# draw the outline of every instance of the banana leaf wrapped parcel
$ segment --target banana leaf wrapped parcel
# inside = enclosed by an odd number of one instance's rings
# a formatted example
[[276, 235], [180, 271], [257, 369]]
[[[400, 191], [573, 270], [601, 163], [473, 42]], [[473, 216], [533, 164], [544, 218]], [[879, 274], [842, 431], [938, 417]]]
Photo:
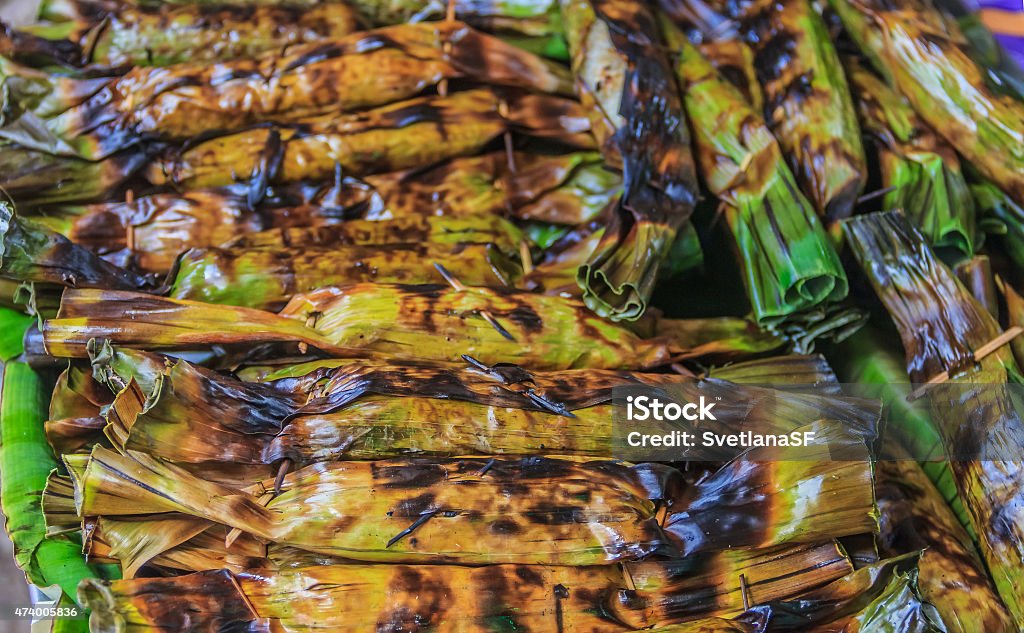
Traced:
[[851, 220], [844, 226], [852, 249], [896, 324], [906, 349], [908, 372], [913, 382], [925, 383], [944, 371], [952, 376], [947, 383], [930, 386], [927, 395], [961, 497], [967, 509], [985, 561], [999, 593], [1016, 624], [1021, 624], [1024, 611], [1017, 588], [1024, 569], [1020, 553], [1024, 547], [1024, 535], [1018, 534], [1024, 522], [1015, 516], [1024, 506], [1020, 500], [1024, 476], [1024, 462], [1013, 457], [1024, 440], [1024, 427], [1006, 385], [1010, 375], [1020, 375], [1009, 347], [1001, 347], [976, 364], [973, 352], [998, 336], [1001, 330], [997, 321], [935, 256], [918, 232], [898, 213], [868, 215]]
[[661, 261], [667, 256], [676, 234], [689, 217], [696, 201], [697, 188], [686, 118], [668, 62], [659, 47], [656, 21], [646, 6], [632, 0], [565, 0], [561, 6], [578, 93], [602, 152], [610, 164], [623, 169], [623, 191], [610, 222], [588, 261], [580, 267], [577, 277], [585, 303], [601, 315], [617, 320], [635, 321], [646, 310]]
[[666, 42], [680, 56], [675, 66], [687, 111], [692, 120], [702, 122], [694, 131], [695, 150], [706, 184], [723, 203], [725, 218], [737, 243], [737, 249], [743, 260], [744, 280], [756, 320], [760, 323], [772, 323], [822, 303], [844, 299], [847, 291], [846, 277], [828, 237], [811, 204], [800, 192], [777, 143], [761, 118], [676, 27], [663, 20]]
[[77, 79], [8, 65], [4, 72], [5, 100], [0, 136], [25, 146], [95, 161], [147, 139], [184, 140], [215, 131], [232, 132], [262, 123], [293, 123], [328, 114], [335, 116], [412, 98], [444, 79], [463, 78], [557, 94], [571, 93], [569, 75], [561, 68], [457, 22], [442, 22], [393, 26], [369, 32], [357, 32], [337, 40], [294, 47], [281, 54], [274, 51], [258, 59], [227, 61], [215, 65], [185, 64], [164, 68], [136, 68], [121, 76]]
[[291, 45], [340, 37], [359, 30], [358, 14], [345, 2], [325, 2], [303, 8], [281, 4], [249, 7], [229, 6], [203, 7], [197, 4], [144, 6], [107, 0], [48, 0], [40, 4], [37, 23], [6, 29], [0, 37], [0, 53], [27, 62], [54, 63], [72, 66], [163, 66], [190, 61], [214, 62], [247, 57], [269, 50], [278, 50]]

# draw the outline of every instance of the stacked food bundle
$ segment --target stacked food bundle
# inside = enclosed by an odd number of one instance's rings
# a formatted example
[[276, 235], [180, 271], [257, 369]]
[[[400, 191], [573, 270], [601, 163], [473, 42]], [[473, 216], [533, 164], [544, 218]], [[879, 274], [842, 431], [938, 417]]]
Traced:
[[[93, 631], [1004, 631], [1024, 628], [1024, 430], [1008, 385], [1017, 380], [1024, 302], [1014, 290], [1024, 257], [1024, 103], [1005, 74], [959, 31], [953, 9], [869, 0], [714, 1], [398, 2], [53, 0], [42, 3], [38, 24], [3, 32], [0, 184], [10, 199], [0, 206], [0, 356], [6, 361], [0, 415], [0, 498], [20, 564], [30, 581], [90, 610]], [[758, 429], [808, 428], [848, 451], [780, 461], [757, 447], [718, 461], [618, 461], [615, 390], [635, 386], [761, 402], [733, 413]], [[915, 407], [895, 387], [908, 373], [931, 408]], [[891, 406], [844, 391], [819, 345], [842, 376]], [[886, 310], [903, 340], [906, 364], [886, 341]], [[57, 629], [85, 628], [83, 620], [57, 620]]]

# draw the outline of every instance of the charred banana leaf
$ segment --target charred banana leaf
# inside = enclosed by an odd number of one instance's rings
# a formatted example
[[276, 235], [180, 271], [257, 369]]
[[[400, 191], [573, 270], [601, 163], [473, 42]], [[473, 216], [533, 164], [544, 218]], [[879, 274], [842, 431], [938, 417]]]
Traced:
[[497, 158], [493, 155], [455, 160], [466, 163], [452, 180], [437, 185], [435, 201], [426, 193], [431, 174], [387, 174], [370, 178], [375, 184], [345, 177], [320, 185], [299, 184], [272, 188], [258, 205], [250, 207], [245, 186], [239, 186], [142, 196], [130, 201], [39, 209], [33, 219], [122, 267], [151, 272], [168, 272], [180, 253], [188, 249], [220, 246], [230, 242], [232, 246], [289, 247], [303, 245], [444, 242], [493, 242], [506, 252], [518, 252], [521, 237], [515, 226], [499, 217], [513, 202], [521, 208], [512, 210], [516, 215], [539, 214], [570, 223], [577, 217], [590, 217], [590, 208], [615, 194], [599, 187], [581, 193], [602, 175], [590, 173], [601, 165], [584, 162], [587, 154], [561, 157], [539, 157], [514, 175], [514, 201], [505, 193], [508, 174], [496, 170], [493, 177], [469, 171], [474, 167], [485, 169]]
[[[540, 254], [535, 260], [534, 270], [525, 277], [526, 287], [548, 294], [555, 294], [580, 298], [583, 292], [576, 281], [577, 273], [581, 267], [585, 265], [603, 239], [605, 229], [601, 223], [608, 215], [603, 213], [594, 221], [564, 230], [565, 227], [552, 227], [555, 236], [543, 246]], [[546, 240], [538, 239], [538, 232], [527, 226], [525, 233], [533, 240], [535, 245], [540, 246]], [[614, 208], [614, 199], [605, 210], [606, 212]]]
[[[779, 543], [812, 542], [830, 536], [836, 537], [876, 531], [877, 513], [874, 500], [872, 468], [865, 449], [861, 461], [828, 461], [827, 454], [820, 460], [759, 461], [769, 459], [764, 451], [754, 449], [729, 463], [688, 491], [681, 509], [672, 508], [665, 522], [665, 532], [676, 537], [683, 556], [716, 549], [719, 542], [735, 543], [737, 547], [765, 547]], [[722, 503], [723, 499], [744, 500], [741, 515], [733, 503]], [[817, 429], [819, 436], [825, 435], [823, 427]], [[744, 516], [744, 521], [733, 521], [738, 516]]]
[[270, 310], [280, 310], [293, 296], [327, 286], [371, 282], [417, 284], [436, 282], [443, 279], [432, 265], [441, 265], [464, 282], [476, 286], [512, 286], [522, 273], [517, 263], [492, 244], [470, 243], [453, 245], [399, 243], [387, 244], [321, 246], [207, 248], [189, 250], [178, 259], [169, 297]]
[[[785, 599], [833, 582], [854, 571], [852, 562], [839, 545], [833, 541], [829, 542], [761, 549], [735, 549], [667, 562], [645, 561], [625, 565], [638, 596], [649, 603], [659, 622], [683, 622], [710, 616], [748, 621], [747, 604], [758, 604]], [[643, 621], [624, 613], [616, 613], [617, 618], [634, 626], [642, 626]], [[790, 576], [796, 583], [788, 587], [783, 580]], [[664, 631], [676, 631], [671, 626]]]
[[606, 168], [598, 153], [575, 153], [556, 157], [540, 156], [535, 157], [516, 155], [515, 170], [507, 176], [506, 190], [512, 214], [518, 219], [573, 226], [585, 224], [595, 219], [612, 201], [621, 192], [622, 180], [620, 175]]
[[460, 362], [466, 353], [489, 365], [504, 362], [518, 362], [532, 369], [601, 368], [642, 368], [667, 363], [674, 350], [664, 339], [645, 339], [594, 315], [576, 300], [517, 291], [469, 287], [459, 290], [433, 285], [358, 284], [339, 288], [327, 288], [294, 298], [279, 315], [252, 309], [184, 301], [126, 292], [75, 290], [65, 292], [60, 315], [44, 324], [44, 342], [51, 356], [86, 358], [89, 339], [106, 339], [129, 347], [162, 350], [208, 349], [216, 345], [249, 345], [272, 342], [302, 343], [339, 357], [387, 356], [395, 359]]
[[696, 154], [709, 189], [721, 200], [741, 258], [745, 284], [755, 319], [760, 324], [772, 324], [823, 303], [842, 300], [847, 294], [846, 276], [827, 235], [808, 200], [803, 196], [785, 162], [780, 147], [759, 115], [748, 106], [739, 92], [721, 76], [677, 28], [663, 20], [662, 25], [668, 46], [680, 56], [675, 67], [689, 118], [701, 123], [693, 128]]
[[967, 53], [964, 36], [954, 22], [918, 0], [909, 0], [896, 6], [879, 0], [830, 0], [830, 5], [842, 20], [845, 29], [888, 81], [905, 95], [920, 116], [974, 166], [1020, 204], [1024, 204], [1024, 103], [1012, 96], [1000, 93], [991, 85], [985, 69], [976, 64]]
[[968, 633], [972, 631], [1010, 632], [1014, 629], [1011, 618], [990, 580], [971, 539], [938, 491], [915, 461], [907, 458], [882, 459], [876, 465], [876, 491], [879, 507], [882, 549], [884, 554], [891, 556], [922, 550], [918, 563], [917, 586], [922, 599], [935, 607], [948, 627], [949, 633]]
[[90, 450], [93, 444], [103, 441], [103, 428], [108, 424], [101, 411], [113, 401], [113, 394], [101, 384], [93, 379], [90, 370], [74, 364], [61, 373], [54, 388], [50, 402], [49, 417], [45, 424], [46, 437], [56, 454], [67, 454]]
[[[970, 520], [959, 496], [938, 431], [925, 403], [908, 400], [912, 388], [908, 381], [905, 363], [898, 353], [898, 343], [876, 328], [866, 328], [842, 343], [838, 350], [837, 366], [845, 383], [856, 383], [855, 389], [858, 395], [880, 399], [888, 411], [885, 433], [887, 440], [897, 444], [919, 463], [942, 497], [964, 527], [970, 529]], [[882, 458], [893, 458], [886, 449]], [[903, 460], [902, 452], [895, 456]]]
[[10, 204], [0, 201], [0, 276], [15, 280], [59, 285], [68, 287], [103, 288], [119, 290], [139, 289], [150, 285], [150, 280], [108, 263], [87, 249], [29, 219], [15, 215]]
[[856, 99], [862, 125], [875, 142], [882, 187], [893, 189], [882, 198], [882, 207], [889, 210], [901, 209], [936, 248], [951, 248], [965, 256], [971, 256], [977, 243], [974, 201], [955, 150], [934, 132], [914, 111], [909, 102], [867, 69], [854, 62], [847, 65], [850, 82], [856, 92]]
[[660, 265], [669, 252], [678, 231], [691, 214], [698, 192], [685, 115], [670, 68], [657, 39], [657, 23], [645, 5], [631, 0], [563, 0], [562, 11], [579, 96], [591, 120], [591, 127], [609, 164], [622, 167], [624, 178], [622, 195], [594, 252], [576, 274], [586, 304], [599, 314], [615, 320], [634, 320], [644, 314]]
[[736, 4], [717, 2], [712, 4], [739, 23], [741, 32], [754, 49], [757, 73], [765, 94], [765, 118], [785, 153], [800, 188], [806, 193], [823, 219], [830, 222], [850, 215], [867, 178], [867, 170], [856, 115], [840, 60], [834, 48], [822, 18], [807, 0], [784, 0], [781, 4], [762, 0], [745, 0]]
[[896, 324], [906, 350], [908, 372], [913, 383], [924, 383], [947, 371], [952, 379], [927, 390], [930, 406], [950, 462], [959, 493], [969, 513], [985, 561], [999, 593], [1019, 628], [1024, 622], [1024, 603], [1017, 588], [1024, 578], [1024, 500], [1024, 464], [1014, 457], [1024, 442], [1024, 426], [1006, 387], [1008, 375], [1019, 372], [1008, 345], [999, 348], [976, 364], [973, 352], [1000, 335], [998, 323], [932, 252], [918, 232], [898, 213], [867, 215], [848, 221], [844, 227], [852, 250]]
[[99, 200], [110, 196], [133, 175], [149, 163], [158, 148], [154, 147], [135, 147], [98, 162], [87, 161], [21, 147], [5, 141], [0, 141], [0, 187], [22, 207], [69, 202], [83, 202]]
[[[760, 327], [755, 323], [744, 319], [732, 317], [719, 317], [704, 319], [680, 319], [658, 318], [654, 332], [659, 336], [671, 340], [691, 357], [720, 362], [779, 350], [786, 345], [786, 339]], [[765, 381], [760, 384], [770, 384], [775, 381]]]
[[758, 79], [754, 52], [750, 45], [739, 37], [739, 24], [726, 16], [718, 6], [713, 7], [702, 0], [660, 0], [657, 4], [663, 13], [663, 20], [667, 18], [687, 35], [690, 41], [724, 78], [736, 87], [755, 111], [762, 112], [764, 107], [764, 93]]
[[517, 227], [498, 215], [471, 215], [463, 217], [428, 216], [403, 216], [392, 220], [351, 220], [329, 226], [309, 227], [304, 226], [284, 227], [245, 234], [222, 244], [226, 248], [295, 248], [341, 246], [404, 245], [421, 244], [454, 247], [465, 244], [493, 244], [505, 251], [514, 252], [522, 239]]
[[[452, 6], [456, 17], [492, 29], [534, 35], [546, 33], [559, 25], [551, 23], [552, 18], [557, 18], [558, 6], [556, 0], [456, 0]], [[397, 24], [444, 18], [448, 7], [445, 3], [432, 0], [355, 0], [351, 3], [369, 23], [379, 25]]]
[[[424, 622], [444, 632], [510, 627], [514, 630], [624, 632], [634, 626], [665, 633], [755, 633], [756, 614], [745, 614], [735, 621], [706, 617], [714, 607], [697, 607], [701, 620], [650, 629], [652, 623], [680, 618], [682, 614], [666, 609], [666, 603], [689, 600], [695, 607], [706, 588], [686, 577], [696, 567], [696, 577], [719, 586], [735, 573], [756, 573], [757, 596], [770, 596], [788, 580], [795, 581], [786, 592], [836, 578], [849, 564], [833, 544], [781, 550], [731, 554], [720, 560], [626, 564], [626, 572], [614, 567], [581, 568], [514, 565], [471, 567], [436, 565], [365, 565], [336, 563], [276, 570], [208, 571], [172, 579], [141, 579], [134, 581], [90, 582], [83, 586], [82, 596], [93, 611], [93, 630], [106, 631], [130, 622], [139, 631], [153, 630], [163, 622], [178, 623], [176, 611], [187, 602], [199, 622], [255, 617], [231, 605], [247, 601], [258, 615], [273, 619], [276, 631], [302, 630], [307, 616], [333, 631], [362, 631], [385, 622], [399, 626], [422, 626]], [[190, 600], [191, 593], [207, 592], [211, 598]], [[628, 590], [627, 574], [637, 589]], [[423, 595], [437, 596], [436, 600], [423, 601]], [[729, 602], [741, 600], [737, 590]]]
[[[382, 462], [336, 462], [304, 469], [285, 477], [281, 493], [265, 504], [246, 491], [199, 479], [182, 470], [141, 455], [130, 457], [97, 447], [84, 471], [75, 473], [79, 515], [110, 516], [177, 512], [216, 522], [277, 543], [354, 560], [392, 562], [521, 563], [568, 565], [605, 564], [644, 557], [668, 545], [654, 517], [656, 508], [636, 468], [613, 462], [568, 461], [535, 457], [518, 460], [476, 458]], [[539, 549], [530, 544], [541, 542], [547, 546]]]
[[255, 209], [249, 206], [244, 186], [142, 196], [130, 201], [54, 207], [39, 210], [34, 220], [84, 246], [116, 265], [147, 272], [164, 273], [171, 269], [178, 255], [187, 249], [217, 246], [247, 234], [280, 227], [303, 226], [312, 230], [320, 226], [339, 223], [350, 217], [357, 217], [374, 204], [372, 186], [352, 179], [343, 179], [336, 183], [315, 187], [275, 188]]
[[1008, 195], [993, 183], [982, 179], [976, 179], [971, 183], [970, 188], [981, 216], [981, 225], [988, 237], [995, 238], [1009, 258], [1018, 270], [1024, 270], [1024, 209]]
[[318, 118], [296, 126], [258, 128], [209, 140], [153, 164], [145, 174], [153, 184], [173, 184], [187, 189], [227, 185], [241, 181], [251, 182], [254, 199], [259, 200], [266, 184], [330, 178], [338, 168], [354, 176], [428, 166], [450, 158], [477, 153], [491, 141], [509, 130], [584, 147], [590, 144], [587, 122], [578, 103], [555, 96], [519, 95], [507, 100], [488, 90], [476, 89], [441, 97], [423, 97], [355, 114]]
[[222, 61], [253, 56], [264, 51], [281, 49], [291, 45], [341, 37], [359, 29], [358, 16], [348, 4], [339, 2], [318, 3], [302, 8], [282, 4], [248, 7], [228, 6], [202, 7], [194, 4], [177, 6], [165, 4], [150, 7], [105, 0], [64, 0], [45, 4], [40, 15], [42, 22], [7, 31], [0, 38], [0, 54], [22, 60], [56, 63], [74, 66], [93, 64], [103, 66], [163, 66], [192, 61]]
[[[821, 604], [832, 606], [833, 610], [843, 614], [836, 618], [808, 629], [816, 633], [855, 633], [868, 631], [883, 633], [938, 633], [949, 630], [946, 624], [934, 610], [935, 606], [925, 601], [918, 588], [918, 573], [912, 568], [904, 570], [892, 569], [885, 561], [873, 568], [858, 570], [855, 575], [867, 570], [877, 573], [870, 586], [865, 587], [862, 596], [850, 600], [837, 609], [829, 601], [827, 593], [821, 593]], [[803, 598], [813, 604], [818, 596]], [[850, 586], [855, 586], [859, 583], [851, 578]], [[785, 615], [776, 620], [786, 620]], [[853, 613], [843, 613], [852, 609]]]
[[[532, 372], [513, 366], [454, 368], [438, 366], [331, 360], [307, 363], [266, 373], [251, 387], [178, 360], [153, 390], [120, 386], [104, 432], [120, 450], [140, 451], [181, 464], [272, 465], [285, 458], [299, 464], [336, 459], [373, 459], [410, 454], [450, 455], [555, 453], [602, 457], [612, 456], [615, 440], [613, 396], [615, 387], [641, 386], [669, 387], [691, 399], [746, 391], [723, 383], [704, 384], [683, 376], [589, 369], [558, 372]], [[718, 414], [720, 429], [736, 432], [748, 425], [785, 434], [819, 418], [835, 419], [867, 436], [873, 433], [870, 415], [855, 402], [838, 403], [787, 394], [757, 391], [747, 395], [775, 405], [755, 412], [724, 410]], [[772, 363], [774, 370], [723, 370], [720, 374], [745, 380], [768, 379], [785, 369], [807, 378], [807, 366]], [[134, 372], [122, 366], [117, 384], [130, 383]], [[267, 412], [252, 410], [260, 402]], [[97, 362], [98, 371], [108, 361]]]
[[605, 169], [599, 154], [590, 151], [551, 156], [514, 153], [512, 163], [505, 151], [478, 156], [457, 158], [431, 168], [367, 176], [365, 181], [374, 187], [381, 203], [364, 215], [368, 219], [387, 219], [408, 216], [437, 215], [467, 217], [472, 215], [509, 213], [522, 220], [540, 220], [557, 224], [574, 225], [592, 221], [621, 190], [621, 176]]
[[[254, 60], [237, 60], [214, 65], [186, 64], [168, 68], [137, 68], [112, 79], [50, 80], [54, 93], [41, 98], [35, 90], [19, 89], [18, 76], [6, 78], [6, 120], [0, 135], [23, 146], [96, 160], [146, 139], [183, 140], [206, 134], [241, 130], [260, 123], [292, 123], [323, 115], [336, 115], [409, 99], [442, 80], [461, 78], [555, 93], [571, 94], [571, 80], [562, 69], [461, 23], [447, 22], [410, 24], [353, 34], [338, 40], [293, 47], [282, 56], [275, 52]], [[66, 109], [54, 107], [54, 103], [78, 103]]]
[[764, 104], [764, 94], [757, 77], [753, 49], [745, 42], [737, 38], [706, 41], [696, 45], [700, 52], [714, 67], [724, 79], [737, 88], [747, 103], [756, 112], [763, 112]]

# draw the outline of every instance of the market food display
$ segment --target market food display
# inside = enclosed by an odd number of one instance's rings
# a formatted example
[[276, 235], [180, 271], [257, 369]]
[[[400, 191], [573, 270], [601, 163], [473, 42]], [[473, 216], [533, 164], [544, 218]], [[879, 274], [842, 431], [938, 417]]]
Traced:
[[[43, 0], [35, 22], [0, 32], [0, 361], [0, 502], [19, 569], [67, 614], [36, 624], [61, 632], [523, 631], [565, 633], [831, 632], [963, 633], [1024, 631], [1024, 392], [1024, 96], [1020, 71], [988, 45], [992, 36], [954, 1], [798, 0], [327, 1], [297, 0]], [[697, 414], [670, 423], [671, 437], [705, 437], [704, 444], [632, 444], [640, 392], [674, 398]]]

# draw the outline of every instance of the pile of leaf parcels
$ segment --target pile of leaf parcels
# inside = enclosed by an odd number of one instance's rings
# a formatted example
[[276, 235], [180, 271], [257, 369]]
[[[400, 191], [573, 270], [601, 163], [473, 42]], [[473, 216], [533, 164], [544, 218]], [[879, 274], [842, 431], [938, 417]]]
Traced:
[[[2, 31], [0, 142], [0, 352], [4, 365], [0, 499], [19, 563], [30, 581], [89, 611], [89, 620], [56, 620], [54, 631], [338, 632], [999, 632], [1024, 630], [1024, 426], [1009, 386], [1021, 380], [1024, 258], [1024, 80], [963, 6], [912, 0], [502, 0], [194, 1], [43, 0], [36, 23]], [[792, 422], [858, 448], [854, 459], [771, 460], [756, 448], [722, 460], [636, 463], [615, 460], [612, 391], [628, 385], [771, 397], [783, 406], [748, 411], [762, 429]]]

